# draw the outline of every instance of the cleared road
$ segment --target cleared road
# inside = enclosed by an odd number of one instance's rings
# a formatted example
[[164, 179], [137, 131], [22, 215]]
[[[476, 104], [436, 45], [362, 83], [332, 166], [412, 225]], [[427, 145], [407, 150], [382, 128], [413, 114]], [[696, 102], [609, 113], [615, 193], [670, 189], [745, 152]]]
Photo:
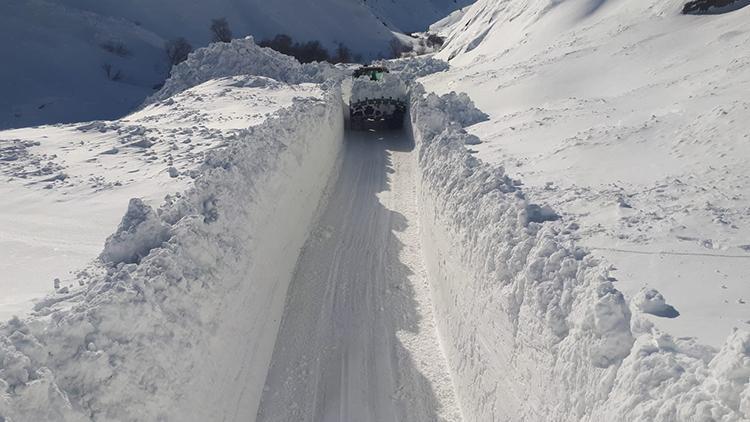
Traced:
[[361, 132], [349, 134], [342, 169], [319, 223], [304, 248], [287, 299], [285, 311], [258, 413], [258, 421], [323, 421], [327, 422], [400, 421], [459, 421], [461, 416], [434, 323], [430, 295], [421, 256], [415, 194], [416, 159], [411, 138], [400, 132]]

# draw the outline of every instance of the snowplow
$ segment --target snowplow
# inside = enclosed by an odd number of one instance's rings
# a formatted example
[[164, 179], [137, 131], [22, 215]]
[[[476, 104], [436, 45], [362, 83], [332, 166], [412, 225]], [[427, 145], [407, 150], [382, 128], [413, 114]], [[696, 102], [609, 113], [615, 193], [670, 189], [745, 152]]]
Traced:
[[350, 128], [354, 130], [379, 129], [383, 128], [390, 129], [399, 129], [403, 127], [407, 104], [407, 91], [406, 86], [399, 76], [391, 73], [385, 66], [365, 66], [354, 70], [350, 102]]

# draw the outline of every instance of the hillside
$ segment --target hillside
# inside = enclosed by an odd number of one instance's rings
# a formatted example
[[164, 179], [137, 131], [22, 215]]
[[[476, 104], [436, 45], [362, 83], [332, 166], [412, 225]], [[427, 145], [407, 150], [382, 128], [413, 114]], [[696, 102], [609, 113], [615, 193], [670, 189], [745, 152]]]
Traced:
[[425, 31], [429, 25], [447, 16], [452, 12], [474, 2], [474, 0], [414, 0], [406, 1], [380, 0], [363, 0], [363, 3], [390, 28], [400, 32], [407, 33]]
[[[735, 335], [750, 331], [750, 287], [746, 276], [750, 270], [750, 178], [745, 160], [750, 153], [750, 126], [747, 121], [750, 54], [750, 6], [726, 13], [695, 16], [681, 14], [683, 4], [678, 1], [511, 1], [500, 3], [484, 0], [472, 5], [448, 31], [447, 45], [437, 56], [450, 61], [451, 70], [424, 79], [426, 87], [439, 93], [452, 91], [467, 92], [490, 119], [469, 129], [482, 143], [468, 147], [475, 157], [505, 169], [523, 188], [528, 199], [548, 205], [558, 213], [579, 244], [610, 264], [612, 284], [636, 307], [644, 311], [644, 320], [651, 331], [665, 337], [658, 349], [677, 351], [729, 348]], [[622, 413], [630, 418], [656, 418], [655, 413]], [[496, 403], [497, 409], [516, 411], [506, 404]], [[549, 396], [539, 393], [537, 401], [549, 401]]]
[[14, 128], [40, 124], [116, 118], [133, 109], [166, 78], [169, 70], [163, 47], [167, 40], [184, 37], [196, 48], [211, 42], [209, 27], [212, 18], [226, 17], [235, 37], [254, 36], [259, 40], [284, 32], [299, 41], [318, 40], [331, 52], [341, 43], [365, 59], [391, 56], [390, 42], [393, 38], [392, 30], [425, 28], [430, 22], [450, 13], [457, 5], [452, 1], [418, 0], [395, 3], [369, 3], [351, 0], [323, 0], [314, 2], [245, 0], [225, 0], [205, 2], [127, 0], [118, 2], [105, 2], [92, 0], [32, 1], [10, 0], [0, 4], [0, 37], [13, 41], [0, 44], [0, 55], [6, 59], [0, 70], [0, 128]]

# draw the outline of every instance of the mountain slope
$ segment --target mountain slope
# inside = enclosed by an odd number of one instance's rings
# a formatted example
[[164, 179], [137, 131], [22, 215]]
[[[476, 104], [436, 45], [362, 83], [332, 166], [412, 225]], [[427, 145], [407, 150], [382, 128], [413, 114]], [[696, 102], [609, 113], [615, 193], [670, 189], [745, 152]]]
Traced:
[[425, 31], [429, 25], [443, 18], [458, 9], [468, 5], [474, 2], [474, 0], [417, 0], [405, 1], [383, 0], [363, 0], [365, 5], [377, 16], [392, 29], [406, 33], [421, 31]]
[[[182, 36], [197, 48], [211, 42], [209, 27], [212, 18], [226, 17], [236, 38], [252, 35], [259, 39], [285, 33], [300, 41], [318, 40], [331, 52], [341, 43], [366, 59], [389, 55], [393, 34], [365, 3], [349, 0], [322, 0], [314, 2], [301, 2], [293, 0], [223, 0], [212, 2], [187, 2], [183, 0], [102, 2], [93, 0], [31, 1], [11, 0], [0, 4], [0, 37], [13, 41], [0, 44], [0, 55], [6, 59], [0, 73], [0, 128], [22, 127], [38, 124], [116, 118], [133, 109], [165, 79], [169, 70], [164, 51], [164, 42]], [[414, 7], [408, 2], [399, 6], [398, 24], [410, 27], [409, 19], [419, 19], [418, 27], [430, 16], [437, 16], [443, 8], [434, 5], [423, 10], [423, 2], [415, 0]], [[397, 10], [393, 5], [387, 11]]]
[[[622, 293], [634, 314], [629, 324], [636, 337], [646, 332], [649, 339], [639, 338], [623, 363], [576, 393], [569, 387], [585, 378], [586, 367], [565, 366], [557, 355], [544, 370], [545, 357], [534, 356], [524, 369], [523, 357], [534, 352], [520, 342], [505, 349], [491, 347], [499, 331], [490, 318], [483, 330], [481, 318], [462, 322], [466, 326], [480, 326], [477, 343], [485, 355], [505, 353], [512, 364], [496, 369], [497, 362], [466, 359], [490, 385], [502, 377], [517, 394], [517, 398], [461, 404], [479, 420], [491, 413], [512, 421], [524, 412], [554, 414], [565, 407], [545, 409], [549, 403], [608, 403], [623, 420], [746, 420], [750, 401], [747, 366], [748, 310], [750, 258], [750, 178], [745, 160], [750, 153], [747, 91], [750, 87], [750, 7], [712, 16], [681, 16], [682, 2], [640, 0], [480, 1], [471, 7], [450, 30], [446, 46], [437, 56], [451, 61], [451, 70], [425, 78], [426, 87], [437, 92], [467, 92], [489, 119], [468, 129], [478, 139], [468, 148], [472, 156], [502, 168], [522, 187], [528, 200], [551, 206], [566, 224], [563, 233], [570, 233], [597, 258], [612, 264], [605, 278]], [[716, 375], [706, 372], [691, 381], [679, 374], [693, 367], [684, 356], [701, 356], [713, 370], [734, 375], [727, 389], [725, 409], [710, 409], [696, 392], [677, 399], [666, 385], [673, 383], [681, 390], [713, 391]], [[542, 381], [550, 371], [570, 371], [576, 379], [558, 376], [559, 391]], [[568, 416], [573, 420], [618, 420], [595, 413]], [[655, 392], [644, 379], [661, 373]], [[466, 387], [483, 384], [467, 370]], [[636, 398], [618, 397], [617, 390], [629, 390]], [[728, 364], [720, 363], [727, 353], [739, 352]], [[523, 324], [516, 335], [529, 335], [528, 327]], [[500, 301], [503, 295], [489, 295], [488, 302]], [[648, 356], [648, 363], [638, 361], [639, 356]]]

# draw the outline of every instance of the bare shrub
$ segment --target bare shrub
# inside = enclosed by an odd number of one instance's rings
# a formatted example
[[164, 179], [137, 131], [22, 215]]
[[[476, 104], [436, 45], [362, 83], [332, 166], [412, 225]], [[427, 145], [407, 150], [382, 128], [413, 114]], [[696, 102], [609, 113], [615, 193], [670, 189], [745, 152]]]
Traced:
[[193, 50], [192, 45], [184, 38], [181, 37], [176, 39], [166, 42], [165, 47], [166, 54], [169, 61], [171, 65], [175, 65], [180, 63], [186, 60], [188, 56]]
[[302, 44], [295, 44], [296, 49], [296, 53], [295, 57], [302, 63], [318, 62], [327, 61], [331, 61], [330, 57], [326, 49], [322, 47], [319, 41], [310, 41]]
[[108, 80], [114, 81], [118, 81], [122, 79], [122, 75], [121, 70], [115, 70], [111, 64], [110, 63], [106, 63], [102, 65], [102, 69], [103, 69]]
[[131, 55], [130, 51], [122, 42], [116, 41], [105, 41], [99, 45], [102, 49], [112, 54], [116, 55], [120, 57], [127, 57]]
[[306, 63], [324, 61], [333, 61], [327, 50], [323, 47], [319, 41], [310, 41], [303, 43], [297, 43], [293, 41], [291, 37], [285, 34], [278, 34], [272, 39], [261, 40], [258, 45], [262, 47], [266, 47], [271, 48], [281, 53], [294, 57], [302, 63]]
[[334, 63], [348, 63], [352, 62], [352, 57], [351, 50], [347, 46], [342, 43], [339, 43], [334, 57], [332, 59]]
[[213, 42], [223, 42], [227, 43], [231, 41], [233, 35], [228, 22], [226, 18], [216, 18], [218, 19], [213, 19], [210, 28], [210, 30], [213, 35]]

